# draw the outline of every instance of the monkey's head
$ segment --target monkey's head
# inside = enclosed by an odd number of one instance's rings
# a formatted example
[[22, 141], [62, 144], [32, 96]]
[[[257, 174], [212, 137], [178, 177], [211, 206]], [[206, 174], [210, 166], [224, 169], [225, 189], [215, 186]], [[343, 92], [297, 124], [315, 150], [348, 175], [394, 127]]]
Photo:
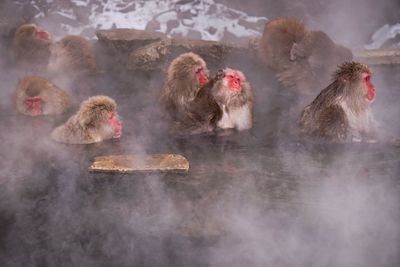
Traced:
[[94, 96], [89, 98], [82, 103], [78, 112], [77, 115], [79, 123], [83, 128], [87, 129], [91, 129], [95, 130], [100, 131], [104, 134], [109, 138], [119, 138], [121, 135], [122, 125], [116, 110], [117, 106], [116, 102], [111, 98], [107, 96], [100, 95], [98, 96]]
[[181, 88], [187, 88], [191, 91], [191, 87], [199, 88], [200, 87], [208, 82], [208, 70], [206, 64], [202, 58], [196, 54], [190, 52], [181, 55], [172, 61], [167, 71], [168, 77], [167, 76], [168, 81], [172, 82], [173, 81], [182, 86]]
[[217, 102], [229, 105], [231, 101], [237, 102], [235, 101], [245, 102], [252, 99], [251, 87], [247, 81], [245, 75], [241, 71], [228, 68], [224, 69], [224, 76], [216, 82], [216, 86], [214, 86], [213, 93], [215, 98]]
[[33, 40], [37, 42], [46, 42], [50, 41], [50, 34], [46, 31], [38, 27], [37, 25], [33, 24], [25, 24], [21, 26], [16, 30], [14, 41], [15, 40], [18, 42], [32, 41]]
[[373, 102], [375, 98], [375, 88], [371, 81], [372, 73], [370, 69], [367, 65], [355, 62], [346, 62], [339, 66], [338, 70], [334, 74], [334, 79], [338, 81], [342, 85], [343, 89], [343, 95], [351, 100], [356, 101], [362, 101], [368, 104]]
[[42, 115], [45, 104], [43, 100], [42, 93], [44, 86], [47, 82], [45, 79], [35, 76], [27, 76], [17, 82], [17, 91], [23, 92], [19, 97], [17, 92], [17, 102], [22, 104], [24, 109], [23, 113], [27, 115], [34, 116]]

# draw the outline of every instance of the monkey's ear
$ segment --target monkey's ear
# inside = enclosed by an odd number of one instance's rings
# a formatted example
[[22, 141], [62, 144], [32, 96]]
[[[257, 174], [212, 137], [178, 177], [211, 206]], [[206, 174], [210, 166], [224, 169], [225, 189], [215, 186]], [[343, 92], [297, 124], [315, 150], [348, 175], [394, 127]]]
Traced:
[[302, 44], [294, 43], [293, 44], [290, 51], [290, 59], [291, 61], [295, 61], [300, 58], [304, 58], [305, 56], [305, 50], [303, 45]]

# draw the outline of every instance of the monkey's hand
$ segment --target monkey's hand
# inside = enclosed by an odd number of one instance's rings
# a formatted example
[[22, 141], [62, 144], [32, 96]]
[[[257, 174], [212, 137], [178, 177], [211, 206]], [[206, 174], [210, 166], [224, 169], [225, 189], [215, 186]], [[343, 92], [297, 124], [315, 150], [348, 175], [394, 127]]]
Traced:
[[217, 81], [218, 80], [220, 80], [224, 78], [225, 77], [225, 73], [223, 69], [219, 69], [216, 74], [214, 79]]

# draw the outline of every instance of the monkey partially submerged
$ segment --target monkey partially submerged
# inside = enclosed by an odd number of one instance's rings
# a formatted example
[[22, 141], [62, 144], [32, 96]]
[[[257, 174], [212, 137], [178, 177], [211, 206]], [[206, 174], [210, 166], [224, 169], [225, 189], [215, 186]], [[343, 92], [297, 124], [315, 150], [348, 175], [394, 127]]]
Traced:
[[176, 123], [176, 127], [182, 132], [198, 133], [203, 132], [211, 132], [218, 129], [235, 129], [240, 131], [252, 128], [252, 111], [253, 99], [252, 90], [243, 73], [237, 70], [227, 69], [218, 71], [216, 75], [206, 84], [202, 86], [194, 98], [191, 104], [186, 111], [186, 116]]
[[34, 116], [43, 115], [60, 114], [66, 111], [71, 106], [71, 100], [68, 94], [46, 79], [38, 76], [26, 76], [19, 80], [16, 86], [15, 99], [18, 112], [27, 115]]
[[51, 40], [50, 35], [48, 32], [40, 28], [34, 24], [24, 24], [17, 29], [14, 35], [12, 47], [13, 52], [15, 61], [17, 65], [26, 68], [35, 69], [39, 67], [45, 67], [47, 66], [50, 55]]
[[189, 110], [200, 88], [208, 82], [207, 76], [209, 71], [208, 70], [205, 61], [199, 56], [191, 52], [182, 54], [173, 60], [167, 68], [166, 75], [161, 93], [161, 104], [163, 108], [168, 114], [171, 119], [178, 122], [186, 119]]
[[365, 141], [370, 142], [375, 141], [376, 136], [374, 121], [370, 107], [375, 98], [375, 89], [371, 82], [371, 71], [367, 65], [354, 62], [348, 62], [341, 65], [334, 74], [334, 81], [326, 88], [322, 90], [312, 103], [305, 107], [301, 115], [300, 122], [301, 131], [309, 135], [327, 138], [336, 141]]
[[109, 97], [100, 95], [91, 97], [82, 103], [77, 113], [70, 118], [67, 122], [53, 130], [51, 137], [57, 142], [73, 144], [87, 144], [94, 143], [113, 138], [119, 138], [121, 135], [122, 125], [119, 119], [116, 109], [117, 109], [117, 105], [115, 101]]
[[266, 23], [263, 34], [260, 40], [258, 50], [261, 58], [265, 64], [275, 71], [278, 79], [283, 85], [299, 94], [313, 94], [323, 85], [329, 82], [330, 75], [338, 65], [346, 61], [352, 60], [352, 51], [346, 48], [333, 42], [328, 35], [321, 31], [308, 31], [305, 27], [303, 23], [294, 19], [284, 18], [277, 18]]
[[85, 38], [81, 36], [75, 35], [67, 35], [59, 41], [55, 43], [51, 46], [51, 55], [49, 60], [48, 69], [50, 72], [61, 75], [67, 75], [71, 80], [71, 76], [74, 78], [82, 74], [91, 74], [96, 73], [97, 67], [94, 49], [93, 45]]

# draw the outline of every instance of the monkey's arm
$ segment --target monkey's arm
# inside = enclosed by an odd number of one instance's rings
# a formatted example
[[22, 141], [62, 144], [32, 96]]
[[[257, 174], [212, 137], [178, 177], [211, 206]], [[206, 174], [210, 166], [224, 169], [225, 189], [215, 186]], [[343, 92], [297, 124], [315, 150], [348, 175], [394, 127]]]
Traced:
[[323, 110], [320, 114], [318, 120], [319, 130], [318, 132], [320, 136], [331, 139], [335, 141], [345, 141], [347, 137], [347, 131], [349, 124], [345, 112], [340, 105], [332, 105]]

